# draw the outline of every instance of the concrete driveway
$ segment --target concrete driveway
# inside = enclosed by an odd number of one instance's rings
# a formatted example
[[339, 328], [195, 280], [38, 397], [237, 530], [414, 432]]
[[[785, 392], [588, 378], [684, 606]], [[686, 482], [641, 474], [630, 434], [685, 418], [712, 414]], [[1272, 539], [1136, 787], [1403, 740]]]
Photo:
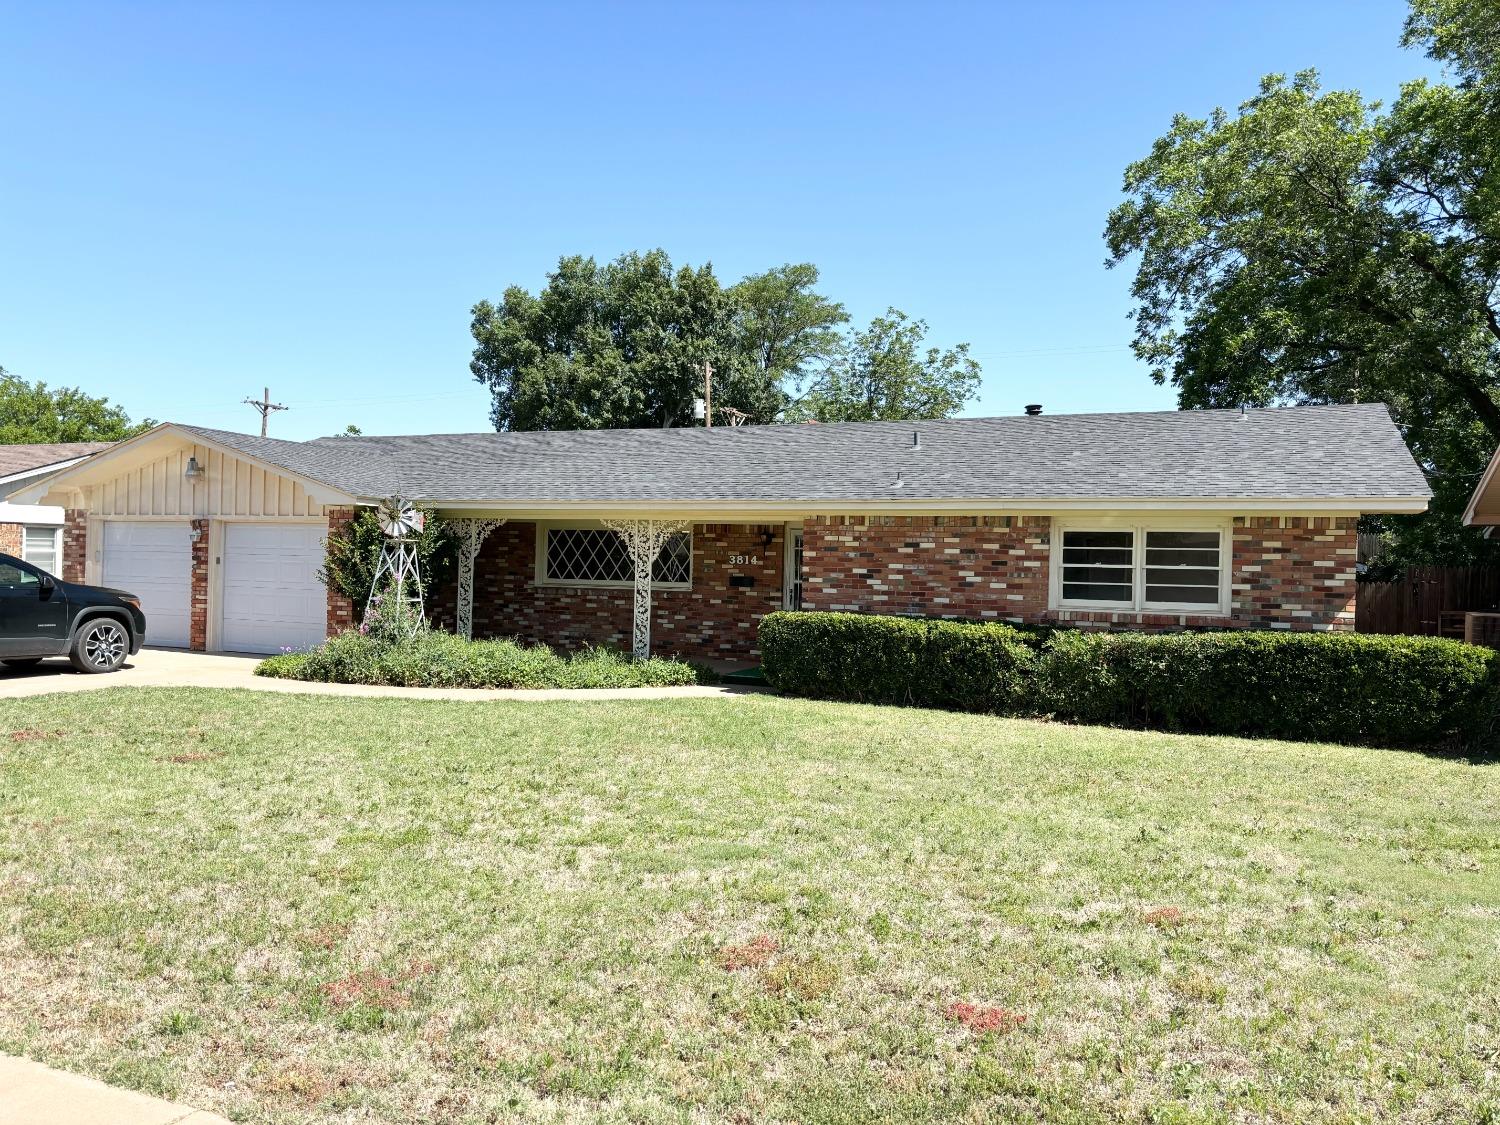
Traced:
[[255, 677], [252, 670], [262, 657], [251, 655], [199, 653], [168, 649], [144, 648], [116, 673], [86, 674], [74, 671], [66, 658], [49, 659], [33, 669], [0, 669], [0, 698], [123, 687], [185, 687], [238, 688], [282, 693], [470, 700], [499, 699], [524, 700], [726, 697], [752, 690], [729, 686], [697, 686], [619, 689], [471, 689], [415, 688], [313, 683]]

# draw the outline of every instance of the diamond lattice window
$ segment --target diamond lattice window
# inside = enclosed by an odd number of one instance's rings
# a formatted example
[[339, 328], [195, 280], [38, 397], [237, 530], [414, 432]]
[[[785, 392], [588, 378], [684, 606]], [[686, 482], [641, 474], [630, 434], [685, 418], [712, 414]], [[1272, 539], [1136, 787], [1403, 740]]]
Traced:
[[[612, 530], [587, 528], [551, 528], [546, 531], [544, 569], [547, 582], [632, 586], [634, 570], [630, 556], [621, 537]], [[653, 585], [688, 585], [691, 577], [691, 536], [687, 531], [672, 536], [662, 548], [653, 564]]]

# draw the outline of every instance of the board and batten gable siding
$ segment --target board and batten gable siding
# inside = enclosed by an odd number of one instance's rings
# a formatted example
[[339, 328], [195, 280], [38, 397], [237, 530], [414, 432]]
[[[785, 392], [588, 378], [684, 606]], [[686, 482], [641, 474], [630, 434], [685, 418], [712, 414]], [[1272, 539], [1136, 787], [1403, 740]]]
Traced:
[[[97, 519], [154, 517], [294, 519], [325, 516], [324, 505], [310, 497], [299, 482], [227, 453], [204, 446], [184, 447], [87, 489], [89, 515]], [[184, 476], [190, 456], [196, 456], [206, 475], [195, 483]]]

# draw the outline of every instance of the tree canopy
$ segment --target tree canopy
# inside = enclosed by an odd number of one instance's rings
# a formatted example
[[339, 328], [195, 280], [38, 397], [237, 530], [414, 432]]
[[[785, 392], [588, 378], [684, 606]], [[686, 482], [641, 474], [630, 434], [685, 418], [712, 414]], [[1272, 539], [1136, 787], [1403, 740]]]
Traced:
[[981, 377], [979, 364], [969, 356], [967, 343], [950, 349], [922, 348], [928, 327], [925, 321], [914, 320], [893, 307], [884, 316], [874, 318], [867, 330], [853, 332], [806, 394], [789, 409], [789, 420], [844, 421], [881, 421], [951, 417], [976, 396]]
[[1234, 115], [1218, 109], [1205, 120], [1182, 116], [1125, 175], [1126, 200], [1109, 215], [1106, 232], [1111, 267], [1139, 256], [1133, 287], [1136, 355], [1149, 363], [1154, 379], [1177, 386], [1182, 407], [1385, 401], [1432, 480], [1436, 497], [1430, 517], [1390, 520], [1403, 561], [1464, 561], [1493, 548], [1459, 526], [1457, 516], [1500, 436], [1500, 74], [1500, 18], [1492, 5], [1463, 0], [1415, 0], [1403, 39], [1447, 65], [1453, 83], [1408, 82], [1387, 111], [1353, 91], [1324, 91], [1315, 72], [1268, 76]]
[[491, 422], [500, 430], [577, 429], [694, 425], [694, 404], [704, 393], [704, 362], [713, 367], [713, 404], [717, 422], [734, 410], [755, 424], [821, 416], [930, 417], [956, 412], [974, 394], [979, 366], [967, 357], [967, 346], [918, 354], [927, 326], [893, 310], [864, 332], [845, 332], [849, 317], [843, 306], [817, 291], [819, 271], [810, 263], [786, 264], [723, 286], [710, 265], [674, 267], [664, 250], [625, 254], [602, 267], [592, 257], [563, 257], [539, 295], [512, 285], [497, 305], [483, 300], [473, 307], [471, 329], [475, 342], [470, 371], [492, 391]]
[[89, 396], [77, 388], [50, 388], [43, 382], [28, 382], [0, 368], [0, 444], [44, 444], [99, 441], [119, 441], [144, 431], [155, 424], [151, 419], [133, 424], [122, 408], [110, 404], [107, 398]]

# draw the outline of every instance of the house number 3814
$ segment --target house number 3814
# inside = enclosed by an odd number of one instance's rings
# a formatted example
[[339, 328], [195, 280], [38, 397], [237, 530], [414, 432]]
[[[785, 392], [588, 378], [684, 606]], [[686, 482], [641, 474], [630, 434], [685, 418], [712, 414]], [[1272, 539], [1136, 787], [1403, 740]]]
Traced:
[[739, 554], [729, 556], [729, 565], [736, 566], [755, 566], [760, 564], [761, 560], [758, 555], [746, 555]]

